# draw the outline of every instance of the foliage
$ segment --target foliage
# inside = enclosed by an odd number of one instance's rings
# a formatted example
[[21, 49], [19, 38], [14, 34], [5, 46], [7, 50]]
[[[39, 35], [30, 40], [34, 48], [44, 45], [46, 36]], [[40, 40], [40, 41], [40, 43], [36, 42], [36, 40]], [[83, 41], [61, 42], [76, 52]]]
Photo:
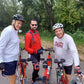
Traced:
[[10, 24], [11, 24], [12, 18], [12, 17], [16, 12], [17, 14], [18, 7], [17, 3], [16, 5], [17, 1], [18, 0], [11, 0], [13, 1], [9, 0], [0, 0], [0, 17], [1, 15], [0, 20], [0, 27], [5, 27]]
[[[83, 9], [84, 10], [80, 5], [79, 7], [77, 6], [81, 3], [76, 3], [76, 1], [72, 0], [57, 0], [56, 4], [53, 6], [54, 11], [56, 15], [55, 14], [54, 18], [58, 18], [54, 21], [63, 23], [66, 29], [64, 30], [69, 30], [67, 31], [71, 32], [75, 30], [77, 30], [78, 26], [78, 24], [81, 24], [81, 19], [82, 17], [83, 19], [84, 15]], [[69, 26], [69, 27], [68, 28], [68, 26]]]
[[14, 14], [18, 13], [23, 15], [25, 20], [25, 23], [24, 23], [22, 28], [23, 32], [24, 33], [25, 33], [29, 30], [30, 26], [30, 20], [34, 18], [37, 19], [39, 27], [38, 29], [41, 31], [42, 30], [49, 30], [47, 31], [52, 32], [52, 28], [53, 24], [58, 23], [56, 22], [60, 22], [64, 24], [65, 31], [69, 31], [70, 33], [74, 33], [80, 28], [82, 30], [84, 30], [84, 0], [0, 0], [0, 17], [1, 15], [0, 20], [0, 28], [3, 28], [8, 25], [11, 24], [11, 18]]
[[47, 30], [42, 30], [40, 31], [39, 32], [39, 33], [41, 37], [41, 39], [49, 40], [52, 41], [54, 36], [55, 36], [55, 33], [53, 32], [51, 32]]

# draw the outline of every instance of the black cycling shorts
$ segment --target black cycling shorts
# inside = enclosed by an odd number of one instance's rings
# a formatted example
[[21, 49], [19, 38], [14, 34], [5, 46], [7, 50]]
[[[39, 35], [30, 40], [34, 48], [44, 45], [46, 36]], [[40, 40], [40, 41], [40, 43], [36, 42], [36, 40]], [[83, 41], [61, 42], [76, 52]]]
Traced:
[[71, 75], [72, 71], [72, 65], [68, 66], [64, 66], [65, 73]]

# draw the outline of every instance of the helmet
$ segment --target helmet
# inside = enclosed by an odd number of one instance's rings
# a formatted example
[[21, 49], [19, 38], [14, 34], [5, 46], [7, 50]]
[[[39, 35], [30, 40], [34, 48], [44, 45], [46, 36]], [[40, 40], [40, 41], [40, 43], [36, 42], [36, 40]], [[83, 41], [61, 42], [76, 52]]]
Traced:
[[53, 26], [53, 30], [57, 29], [58, 28], [63, 28], [63, 24], [61, 23], [57, 23]]
[[12, 20], [19, 20], [24, 22], [24, 20], [23, 16], [19, 14], [15, 14], [14, 16], [13, 14]]

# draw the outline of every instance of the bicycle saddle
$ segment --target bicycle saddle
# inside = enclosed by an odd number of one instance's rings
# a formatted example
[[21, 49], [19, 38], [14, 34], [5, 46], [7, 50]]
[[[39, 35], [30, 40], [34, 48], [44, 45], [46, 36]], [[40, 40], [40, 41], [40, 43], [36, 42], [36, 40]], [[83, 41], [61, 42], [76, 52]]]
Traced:
[[59, 59], [61, 60], [56, 59], [55, 58], [54, 63], [61, 63], [65, 62], [65, 59]]

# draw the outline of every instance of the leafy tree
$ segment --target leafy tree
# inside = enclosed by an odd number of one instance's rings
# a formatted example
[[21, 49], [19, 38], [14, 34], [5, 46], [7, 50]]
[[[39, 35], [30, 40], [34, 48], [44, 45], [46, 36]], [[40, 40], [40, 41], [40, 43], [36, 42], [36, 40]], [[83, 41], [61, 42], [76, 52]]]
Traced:
[[18, 4], [17, 6], [18, 1], [16, 0], [0, 0], [0, 17], [1, 15], [0, 20], [0, 27], [4, 28], [5, 27], [10, 24], [11, 24], [12, 16], [17, 13], [19, 13], [18, 10]]
[[56, 4], [53, 6], [54, 11], [56, 15], [53, 17], [57, 19], [54, 19], [57, 21], [55, 22], [60, 22], [64, 24], [66, 29], [67, 30], [71, 32], [74, 32], [72, 31], [76, 30], [77, 27], [76, 24], [80, 24], [81, 22], [81, 18], [83, 18], [84, 13], [83, 12], [83, 8], [82, 7], [78, 7], [77, 9], [77, 7], [79, 3], [77, 3], [73, 0], [57, 0]]

